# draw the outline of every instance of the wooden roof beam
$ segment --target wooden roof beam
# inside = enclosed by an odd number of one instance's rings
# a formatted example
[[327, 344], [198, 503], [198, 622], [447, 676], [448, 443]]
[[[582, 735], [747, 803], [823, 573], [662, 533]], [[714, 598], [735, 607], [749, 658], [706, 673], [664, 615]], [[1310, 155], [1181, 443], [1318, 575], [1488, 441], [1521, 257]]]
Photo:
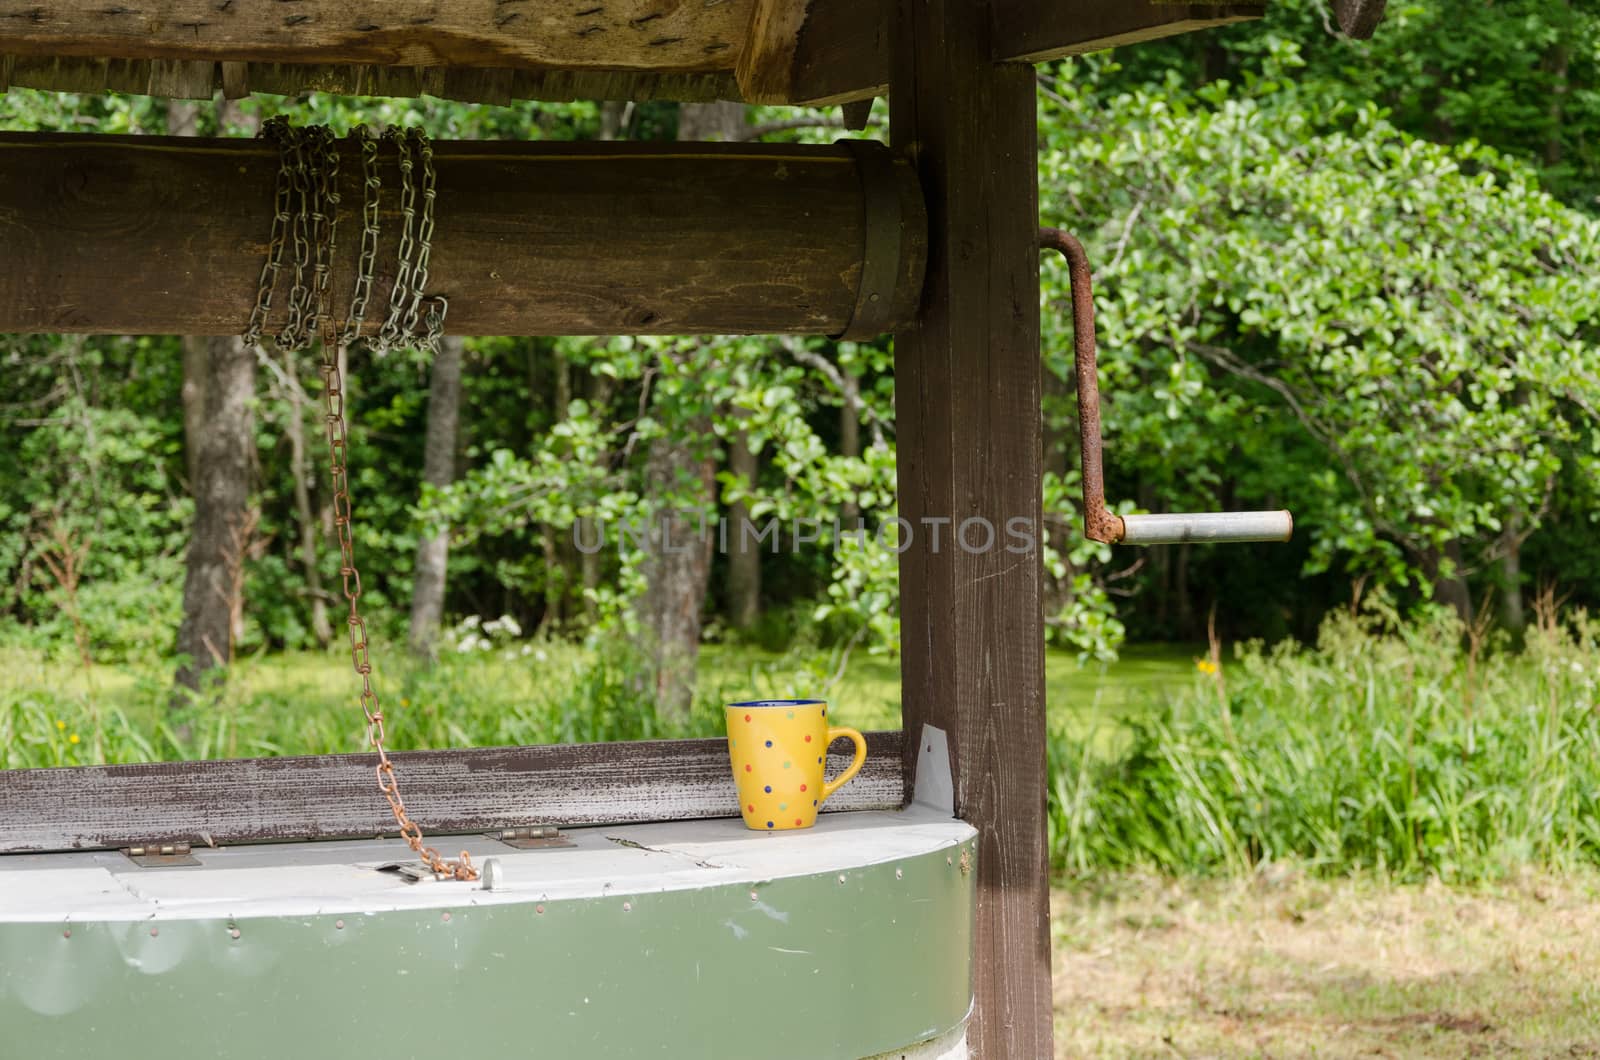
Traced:
[[[992, 54], [997, 62], [1038, 62], [1073, 54], [1082, 54], [1261, 17], [1266, 3], [1165, 3], [1147, 0], [994, 0]], [[887, 94], [889, 44], [887, 3], [864, 0], [813, 0], [795, 43], [788, 98], [792, 103], [833, 104]]]
[[12, 56], [399, 66], [579, 70], [643, 70], [662, 74], [731, 69], [742, 46], [755, 0], [681, 4], [665, 0], [447, 0], [297, 0], [293, 4], [204, 0], [146, 0], [133, 6], [93, 0], [0, 0], [0, 50]]
[[1262, 17], [1265, 12], [1265, 3], [1175, 3], [1152, 0], [1101, 0], [1073, 3], [1032, 0], [993, 0], [995, 31], [995, 58], [999, 61], [1039, 62], [1118, 47]]

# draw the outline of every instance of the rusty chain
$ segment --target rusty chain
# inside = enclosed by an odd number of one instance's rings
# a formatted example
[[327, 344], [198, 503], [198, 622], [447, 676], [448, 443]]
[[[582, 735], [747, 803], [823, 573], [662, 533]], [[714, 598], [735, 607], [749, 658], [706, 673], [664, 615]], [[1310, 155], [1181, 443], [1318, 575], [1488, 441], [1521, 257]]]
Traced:
[[[376, 781], [408, 845], [438, 878], [472, 881], [479, 877], [467, 851], [448, 861], [424, 841], [423, 831], [407, 813], [392, 760], [387, 755], [385, 718], [373, 681], [368, 633], [358, 604], [363, 590], [355, 559], [347, 461], [349, 445], [341, 359], [360, 333], [375, 272], [381, 187], [378, 171], [378, 147], [363, 126], [354, 131], [363, 159], [363, 234], [350, 311], [341, 331], [329, 311], [329, 287], [337, 244], [339, 143], [325, 126], [298, 130], [275, 118], [264, 126], [262, 135], [278, 142], [280, 156], [272, 234], [255, 307], [243, 338], [253, 345], [259, 342], [270, 309], [285, 244], [291, 237], [295, 246], [294, 279], [287, 301], [288, 321], [276, 341], [288, 353], [309, 346], [313, 332], [320, 330], [333, 509], [353, 669], [361, 681], [359, 704], [366, 720], [368, 745], [377, 753]], [[444, 296], [423, 296], [432, 231], [433, 174], [431, 146], [418, 130], [404, 136], [385, 132], [401, 153], [401, 197], [405, 218], [390, 317], [375, 346], [380, 352], [396, 342], [416, 341], [416, 306], [426, 299], [429, 306], [422, 343], [436, 351], [448, 305]], [[407, 141], [418, 144], [424, 172], [423, 237], [414, 271], [410, 259], [415, 192]], [[412, 308], [408, 319], [400, 316], [409, 298]], [[313, 274], [309, 288], [304, 281], [308, 264]]]

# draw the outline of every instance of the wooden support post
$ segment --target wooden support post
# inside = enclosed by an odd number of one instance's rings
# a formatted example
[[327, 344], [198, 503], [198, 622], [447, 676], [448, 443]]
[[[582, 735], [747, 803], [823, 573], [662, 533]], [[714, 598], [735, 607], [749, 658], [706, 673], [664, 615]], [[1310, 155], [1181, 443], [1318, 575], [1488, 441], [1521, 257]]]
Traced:
[[[913, 161], [923, 183], [930, 225], [928, 278], [917, 323], [895, 336], [899, 509], [917, 537], [901, 558], [903, 702], [909, 756], [925, 723], [947, 730], [951, 743], [957, 813], [981, 831], [974, 981], [977, 1005], [969, 1040], [980, 1060], [1035, 1060], [1052, 1056], [1045, 794], [1045, 720], [1040, 555], [1042, 435], [1038, 284], [1035, 85], [1031, 66], [993, 62], [989, 4], [974, 0], [899, 0], [892, 25], [891, 122], [893, 144]], [[1025, 527], [1035, 541], [1025, 555], [1008, 550], [1007, 528]], [[984, 548], [985, 524], [995, 532]]]

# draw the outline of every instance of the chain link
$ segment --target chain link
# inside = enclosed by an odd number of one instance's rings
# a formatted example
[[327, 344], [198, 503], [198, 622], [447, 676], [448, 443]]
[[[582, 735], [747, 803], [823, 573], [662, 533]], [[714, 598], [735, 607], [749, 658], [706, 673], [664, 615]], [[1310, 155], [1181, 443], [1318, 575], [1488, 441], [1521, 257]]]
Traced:
[[346, 457], [349, 449], [343, 397], [343, 380], [338, 361], [339, 349], [324, 344], [323, 376], [332, 483], [334, 520], [340, 552], [343, 593], [349, 605], [347, 620], [352, 663], [361, 683], [359, 702], [367, 723], [368, 742], [377, 755], [376, 774], [378, 787], [388, 804], [399, 827], [400, 835], [438, 877], [467, 881], [479, 878], [467, 851], [462, 850], [457, 861], [445, 861], [435, 848], [424, 844], [422, 831], [406, 811], [393, 765], [385, 749], [386, 729], [381, 704], [371, 679], [372, 669], [366, 625], [358, 607], [363, 588], [354, 555]]
[[287, 231], [290, 220], [289, 210], [293, 179], [282, 144], [292, 131], [284, 118], [278, 116], [268, 119], [262, 126], [260, 136], [279, 145], [279, 163], [274, 192], [274, 212], [266, 260], [259, 278], [257, 298], [248, 323], [242, 337], [245, 344], [252, 347], [258, 345], [271, 308], [272, 298], [281, 266]]
[[429, 262], [434, 225], [434, 207], [436, 195], [436, 183], [431, 144], [421, 130], [411, 128], [406, 135], [413, 145], [422, 171], [421, 189], [422, 207], [416, 238], [417, 247], [411, 282], [410, 304], [407, 310], [403, 327], [408, 334], [417, 334], [420, 308], [429, 276]]
[[413, 164], [410, 138], [390, 127], [383, 134], [384, 141], [393, 144], [397, 155], [399, 175], [399, 198], [401, 218], [395, 279], [391, 288], [389, 311], [375, 343], [376, 350], [382, 352], [403, 343], [405, 335], [403, 325], [408, 300], [415, 243], [414, 239], [416, 190], [413, 178]]
[[[366, 720], [368, 745], [377, 753], [376, 781], [398, 825], [400, 835], [437, 877], [469, 881], [479, 876], [466, 850], [447, 861], [431, 846], [406, 810], [393, 764], [387, 753], [384, 713], [373, 683], [368, 632], [358, 604], [363, 591], [354, 551], [348, 468], [349, 443], [341, 362], [347, 348], [359, 338], [374, 277], [379, 230], [381, 183], [378, 173], [378, 145], [363, 126], [354, 131], [363, 159], [363, 234], [350, 311], [341, 332], [329, 311], [329, 289], [337, 244], [339, 143], [325, 126], [296, 130], [277, 117], [264, 124], [261, 135], [278, 143], [280, 156], [271, 237], [256, 302], [243, 339], [257, 345], [266, 324], [286, 242], [294, 243], [293, 280], [287, 300], [287, 320], [276, 341], [282, 351], [303, 350], [320, 329], [333, 510], [353, 669], [360, 679], [359, 704]], [[403, 136], [389, 129], [383, 140], [394, 143], [400, 156], [403, 225], [395, 285], [391, 290], [390, 316], [373, 348], [379, 351], [417, 338], [436, 351], [449, 303], [443, 296], [423, 296], [433, 225], [434, 183], [431, 146], [419, 130]], [[415, 191], [409, 147], [415, 144], [423, 167], [423, 236], [413, 269]], [[428, 304], [425, 335], [416, 335], [418, 305]], [[308, 265], [312, 273], [309, 288], [304, 281]]]
[[362, 159], [363, 181], [363, 227], [356, 279], [341, 341], [346, 347], [358, 341], [364, 323], [375, 271], [379, 235], [381, 183], [378, 164], [378, 144], [365, 125], [357, 125], [350, 134], [359, 143]]
[[316, 196], [311, 208], [314, 249], [312, 292], [315, 308], [312, 325], [320, 322], [324, 347], [337, 342], [338, 332], [329, 310], [329, 288], [333, 262], [337, 248], [336, 237], [339, 204], [341, 200], [338, 188], [340, 158], [337, 140], [326, 126], [316, 126], [307, 130], [309, 144], [316, 163], [314, 177]]
[[287, 320], [276, 341], [280, 350], [290, 351], [305, 348], [310, 337], [306, 321], [310, 293], [305, 284], [305, 273], [311, 254], [311, 224], [312, 190], [305, 154], [306, 132], [285, 126], [285, 137], [279, 142], [292, 178], [292, 217], [290, 233], [294, 250], [293, 279], [287, 300]]

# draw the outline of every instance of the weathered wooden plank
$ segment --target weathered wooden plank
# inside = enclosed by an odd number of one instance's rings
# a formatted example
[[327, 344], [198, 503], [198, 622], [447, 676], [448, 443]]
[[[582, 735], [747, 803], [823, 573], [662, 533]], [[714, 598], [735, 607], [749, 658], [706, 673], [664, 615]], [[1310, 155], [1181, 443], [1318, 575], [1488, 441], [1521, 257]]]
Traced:
[[791, 99], [799, 104], [826, 105], [887, 95], [889, 74], [889, 19], [892, 3], [881, 0], [812, 0], [805, 23], [797, 40], [790, 82]]
[[731, 69], [747, 28], [754, 0], [720, 0], [716, 3], [679, 3], [669, 0], [596, 0], [592, 3], [547, 0], [295, 0], [293, 4], [204, 0], [147, 0], [136, 5], [105, 4], [96, 0], [0, 0], [6, 51], [18, 55], [390, 65], [681, 71]]
[[[367, 837], [396, 831], [377, 787], [371, 754], [0, 771], [0, 853], [123, 847], [144, 841], [186, 841], [196, 845]], [[723, 738], [561, 746], [516, 747], [394, 753], [393, 757], [409, 811], [431, 837], [540, 824], [573, 825], [739, 816], [738, 799]], [[898, 731], [868, 734], [869, 759], [859, 774], [825, 805], [828, 811], [897, 808], [904, 803], [902, 737]], [[829, 755], [829, 775], [834, 775], [851, 760], [849, 752]]]
[[220, 80], [223, 93], [225, 99], [241, 99], [249, 94], [248, 80], [249, 63], [233, 61], [218, 62]]
[[1069, 4], [1031, 0], [995, 0], [993, 5], [995, 32], [994, 47], [996, 58], [1008, 61], [1036, 62], [1136, 43], [1264, 17], [1265, 3], [1176, 3], [1159, 0], [1124, 0]]
[[109, 59], [82, 59], [13, 55], [10, 86], [63, 92], [86, 93], [97, 93], [105, 91]]
[[[670, 100], [697, 102], [741, 98], [733, 70], [675, 73], [586, 70], [530, 70], [486, 67], [450, 69], [437, 84], [428, 85], [443, 99], [500, 105], [512, 100]], [[240, 98], [252, 91], [292, 96], [311, 91], [412, 98], [425, 92], [421, 68], [374, 66], [225, 61], [216, 63], [225, 97]], [[20, 58], [0, 55], [0, 69], [9, 70], [13, 62], [21, 62], [24, 75], [16, 86], [54, 91], [158, 94], [165, 82], [151, 79], [152, 59]]]
[[790, 97], [795, 53], [799, 36], [806, 17], [806, 3], [794, 0], [755, 0], [755, 7], [735, 68], [736, 77], [744, 101], [752, 103], [785, 103]]
[[[980, 830], [974, 986], [976, 1007], [969, 1038], [979, 1059], [1052, 1057], [1041, 558], [1037, 540], [1028, 549], [1005, 534], [1018, 521], [1037, 538], [1042, 516], [1042, 426], [1039, 352], [1035, 86], [1030, 66], [994, 63], [989, 4], [975, 0], [899, 0], [896, 11], [890, 99], [892, 143], [915, 161], [927, 195], [930, 229], [928, 281], [918, 322], [895, 336], [899, 511], [917, 535], [901, 556], [902, 674], [908, 774], [915, 769], [916, 739], [925, 723], [941, 727], [950, 738], [957, 814]], [[994, 530], [987, 548], [982, 530], [964, 537], [972, 519]], [[933, 527], [942, 520], [942, 547], [934, 546]]]
[[149, 95], [177, 99], [211, 99], [220, 82], [218, 63], [209, 61], [157, 59], [150, 62], [150, 74], [147, 91]]
[[[1162, 3], [1158, 0], [1083, 0], [1071, 4], [1055, 0], [1005, 0], [994, 5], [993, 58], [1004, 61], [1031, 62], [1072, 54], [1085, 53], [1263, 16], [1265, 3], [1217, 4]], [[788, 97], [795, 103], [832, 104], [886, 94], [889, 68], [889, 3], [858, 0], [813, 0], [796, 45]]]
[[[856, 312], [867, 231], [856, 156], [837, 146], [502, 143], [437, 143], [438, 200], [430, 289], [450, 298], [448, 331], [465, 335], [841, 333]], [[265, 252], [277, 166], [276, 149], [264, 141], [0, 133], [0, 331], [211, 335], [239, 333], [249, 317]], [[914, 172], [904, 164], [892, 168], [902, 229], [899, 286], [886, 294], [895, 323], [911, 317], [920, 288], [926, 231]], [[334, 303], [342, 312], [354, 281], [361, 166], [353, 144], [346, 144], [341, 171], [344, 217], [333, 276]], [[374, 306], [387, 306], [400, 227], [392, 161], [386, 167]], [[288, 301], [279, 295], [272, 326]]]
[[[220, 77], [231, 96], [247, 81], [252, 90], [288, 94], [311, 90], [403, 96], [429, 93], [470, 102], [540, 99], [735, 100], [829, 104], [883, 96], [888, 84], [888, 0], [726, 0], [713, 4], [671, 4], [663, 0], [623, 0], [622, 6], [581, 4], [497, 14], [504, 26], [484, 22], [482, 9], [493, 0], [467, 0], [425, 17], [413, 12], [422, 0], [366, 0], [352, 4], [299, 0], [291, 13], [263, 4], [218, 5], [200, 0], [168, 0], [134, 11], [66, 3], [58, 9], [28, 7], [28, 18], [10, 21], [3, 46], [26, 67], [22, 86], [61, 91], [128, 91], [120, 78], [107, 79], [106, 61], [187, 60], [224, 65]], [[1027, 61], [1092, 51], [1261, 16], [1261, 3], [1162, 3], [1157, 0], [1094, 0], [1076, 4], [1010, 0], [996, 8], [996, 57]], [[142, 33], [136, 28], [179, 9], [191, 17], [199, 8], [214, 9], [215, 19], [180, 34], [165, 20], [158, 32]], [[421, 73], [441, 66], [485, 71], [482, 77]], [[174, 84], [160, 75], [138, 90], [160, 94]], [[194, 95], [196, 79], [175, 86]], [[250, 32], [265, 19], [271, 32]]]

